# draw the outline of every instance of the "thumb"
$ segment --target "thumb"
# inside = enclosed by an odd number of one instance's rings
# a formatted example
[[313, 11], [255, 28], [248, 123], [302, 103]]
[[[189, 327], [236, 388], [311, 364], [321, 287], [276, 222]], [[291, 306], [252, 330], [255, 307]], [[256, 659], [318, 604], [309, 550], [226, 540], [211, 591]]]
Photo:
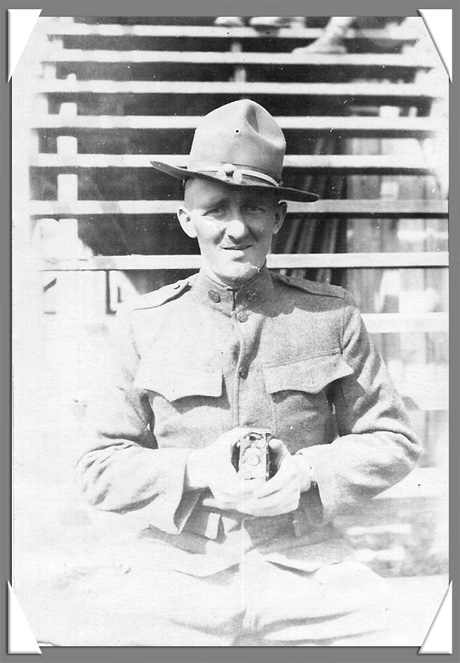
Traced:
[[285, 444], [281, 440], [277, 438], [272, 438], [269, 443], [271, 460], [277, 472], [279, 470], [282, 462], [286, 457], [291, 455]]
[[223, 447], [229, 448], [234, 446], [237, 442], [246, 436], [252, 429], [245, 427], [237, 427], [222, 435], [218, 440], [218, 444]]
[[290, 454], [285, 444], [280, 439], [276, 438], [272, 438], [269, 442], [269, 447], [273, 454], [277, 457], [282, 458]]

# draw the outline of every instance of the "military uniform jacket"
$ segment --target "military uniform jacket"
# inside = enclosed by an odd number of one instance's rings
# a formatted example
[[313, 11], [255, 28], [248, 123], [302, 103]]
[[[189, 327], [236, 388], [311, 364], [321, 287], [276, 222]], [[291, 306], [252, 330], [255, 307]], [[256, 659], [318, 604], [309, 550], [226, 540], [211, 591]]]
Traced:
[[184, 491], [186, 460], [190, 450], [212, 444], [221, 434], [236, 426], [270, 428], [274, 435], [284, 441], [291, 453], [301, 452], [307, 456], [313, 470], [314, 486], [302, 495], [298, 510], [289, 515], [261, 519], [268, 553], [276, 551], [280, 523], [291, 528], [288, 548], [300, 544], [314, 546], [320, 559], [323, 554], [316, 544], [333, 536], [330, 523], [335, 516], [397, 483], [412, 469], [420, 453], [420, 443], [411, 431], [402, 402], [367, 332], [351, 295], [342, 288], [279, 276], [264, 269], [236, 292], [215, 283], [204, 272], [124, 304], [118, 315], [113, 366], [108, 389], [89, 409], [82, 435], [87, 449], [75, 470], [88, 501], [100, 509], [125, 513], [137, 512], [145, 526], [174, 545], [191, 535], [196, 540], [220, 541], [238, 522], [238, 516], [204, 508], [201, 501], [210, 491]]

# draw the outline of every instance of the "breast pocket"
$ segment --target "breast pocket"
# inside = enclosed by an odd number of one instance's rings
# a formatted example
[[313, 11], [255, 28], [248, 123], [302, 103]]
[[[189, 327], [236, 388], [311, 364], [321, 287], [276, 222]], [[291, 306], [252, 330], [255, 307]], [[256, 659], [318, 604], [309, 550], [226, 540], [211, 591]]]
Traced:
[[179, 362], [176, 357], [173, 362], [164, 357], [159, 357], [141, 361], [134, 383], [137, 388], [147, 392], [154, 417], [154, 432], [159, 446], [174, 446], [198, 448], [204, 446], [217, 437], [223, 432], [222, 413], [226, 406], [226, 396], [223, 389], [223, 374], [220, 366], [211, 362], [204, 367], [195, 365], [188, 357]]
[[327, 443], [333, 439], [335, 428], [332, 408], [328, 396], [328, 387], [335, 381], [353, 373], [351, 367], [346, 363], [341, 354], [337, 353], [304, 358], [280, 365], [264, 366], [263, 371], [266, 390], [271, 395], [276, 434], [282, 439], [288, 442], [292, 452], [306, 446]]
[[187, 397], [200, 396], [219, 397], [222, 393], [222, 370], [204, 370], [191, 365], [185, 366], [170, 363], [152, 362], [142, 362], [136, 375], [135, 382], [136, 387], [158, 393], [171, 402]]

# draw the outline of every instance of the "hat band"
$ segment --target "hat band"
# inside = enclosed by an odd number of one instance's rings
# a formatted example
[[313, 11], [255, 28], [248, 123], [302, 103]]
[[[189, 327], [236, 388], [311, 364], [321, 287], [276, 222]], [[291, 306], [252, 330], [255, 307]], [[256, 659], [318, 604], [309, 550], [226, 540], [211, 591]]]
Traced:
[[194, 167], [195, 171], [206, 173], [207, 172], [211, 172], [215, 173], [215, 177], [222, 180], [222, 181], [237, 184], [242, 184], [244, 175], [245, 176], [267, 182], [274, 186], [279, 187], [279, 182], [270, 176], [264, 173], [250, 169], [242, 168], [229, 163], [225, 164], [199, 164], [199, 167]]

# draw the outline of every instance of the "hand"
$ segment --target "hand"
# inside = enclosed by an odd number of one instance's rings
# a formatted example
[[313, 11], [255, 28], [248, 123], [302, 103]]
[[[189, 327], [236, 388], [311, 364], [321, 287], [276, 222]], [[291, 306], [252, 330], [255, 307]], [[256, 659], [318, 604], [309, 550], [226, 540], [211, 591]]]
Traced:
[[301, 492], [307, 491], [310, 487], [310, 473], [308, 463], [305, 457], [300, 455], [291, 455], [287, 448], [281, 440], [271, 439], [270, 444], [273, 459], [277, 473], [266, 482], [256, 484], [251, 495], [246, 495], [238, 505], [238, 510], [249, 515], [260, 517], [273, 516], [291, 512], [298, 508]]
[[203, 506], [212, 506], [222, 509], [229, 509], [238, 510], [238, 505], [248, 496], [252, 493], [253, 487], [250, 482], [240, 478], [231, 461], [233, 448], [235, 444], [250, 432], [250, 428], [236, 428], [223, 434], [212, 444], [207, 447], [195, 450], [190, 453], [187, 460], [186, 485], [189, 490], [207, 488], [211, 490], [214, 499], [203, 500]]

